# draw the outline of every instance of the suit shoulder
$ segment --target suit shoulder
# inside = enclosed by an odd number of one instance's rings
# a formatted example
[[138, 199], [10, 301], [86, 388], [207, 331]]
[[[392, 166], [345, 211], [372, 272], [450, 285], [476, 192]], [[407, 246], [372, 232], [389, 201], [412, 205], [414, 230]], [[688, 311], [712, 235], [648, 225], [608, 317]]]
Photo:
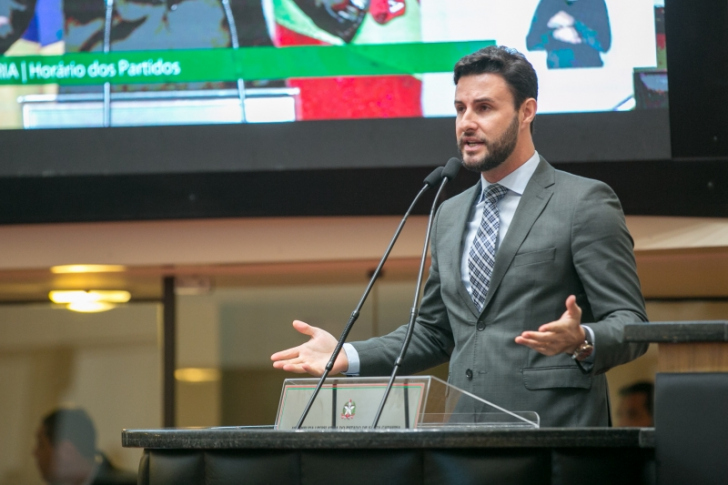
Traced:
[[554, 199], [560, 207], [572, 207], [572, 213], [576, 221], [584, 221], [586, 217], [606, 225], [611, 220], [622, 225], [624, 218], [624, 210], [618, 196], [609, 185], [601, 181], [580, 176], [561, 171], [555, 170]]

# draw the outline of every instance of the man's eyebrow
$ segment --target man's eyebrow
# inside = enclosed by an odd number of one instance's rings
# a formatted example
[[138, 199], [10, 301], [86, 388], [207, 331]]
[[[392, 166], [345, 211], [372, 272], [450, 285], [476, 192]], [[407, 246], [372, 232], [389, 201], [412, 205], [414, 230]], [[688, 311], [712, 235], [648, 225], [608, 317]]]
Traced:
[[[480, 97], [482, 98], [477, 98], [472, 102], [475, 103], [488, 102], [493, 103], [497, 101], [493, 98], [487, 97]], [[462, 104], [464, 102], [458, 99], [455, 99], [454, 102], [456, 104], [460, 103]]]

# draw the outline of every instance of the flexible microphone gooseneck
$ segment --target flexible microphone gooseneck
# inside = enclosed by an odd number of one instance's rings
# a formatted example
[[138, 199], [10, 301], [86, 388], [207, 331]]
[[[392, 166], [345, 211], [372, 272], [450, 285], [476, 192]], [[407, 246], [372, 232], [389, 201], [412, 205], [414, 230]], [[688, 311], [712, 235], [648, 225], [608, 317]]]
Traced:
[[414, 324], [418, 315], [420, 291], [422, 283], [426, 258], [429, 246], [431, 227], [439, 197], [445, 185], [456, 176], [461, 166], [461, 161], [454, 157], [449, 159], [445, 167], [442, 172], [442, 180], [433, 202], [428, 220], [425, 239], [420, 264], [414, 299], [406, 332], [401, 351], [394, 364], [393, 370], [382, 400], [378, 409], [373, 423], [372, 428], [376, 428], [393, 385], [400, 366], [406, 354], [414, 329]]
[[373, 274], [358, 304], [352, 313], [346, 326], [340, 337], [327, 365], [295, 428], [300, 429], [312, 406], [321, 388], [332, 368], [354, 324], [358, 318], [362, 307], [363, 306], [391, 251], [402, 230], [404, 225], [415, 205], [423, 194], [430, 188], [435, 186], [441, 182], [446, 167], [436, 167], [424, 180], [424, 185], [416, 196], [404, 215], [391, 240], [383, 256]]

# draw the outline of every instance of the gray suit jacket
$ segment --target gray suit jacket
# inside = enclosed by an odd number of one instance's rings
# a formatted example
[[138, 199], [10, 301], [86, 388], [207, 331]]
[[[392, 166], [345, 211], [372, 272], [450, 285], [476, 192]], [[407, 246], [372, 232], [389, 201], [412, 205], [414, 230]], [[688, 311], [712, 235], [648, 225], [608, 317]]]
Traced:
[[[449, 383], [510, 410], [539, 412], [543, 427], [580, 426], [607, 426], [610, 421], [606, 378], [603, 373], [612, 367], [632, 360], [646, 351], [646, 345], [623, 343], [624, 324], [647, 320], [634, 260], [632, 239], [627, 230], [620, 204], [614, 192], [606, 184], [557, 171], [542, 158], [523, 194], [509, 229], [497, 252], [494, 270], [484, 308], [478, 312], [462, 282], [460, 266], [468, 214], [480, 191], [480, 184], [443, 203], [436, 216], [432, 234], [432, 263], [412, 341], [400, 373], [405, 376], [450, 360]], [[594, 332], [596, 349], [593, 367], [588, 374], [583, 373], [568, 354], [547, 357], [513, 341], [518, 334], [559, 318], [565, 310], [565, 300], [573, 293], [583, 311], [582, 323], [589, 323]], [[362, 375], [389, 375], [406, 330], [402, 327], [388, 335], [353, 344], [360, 357]]]

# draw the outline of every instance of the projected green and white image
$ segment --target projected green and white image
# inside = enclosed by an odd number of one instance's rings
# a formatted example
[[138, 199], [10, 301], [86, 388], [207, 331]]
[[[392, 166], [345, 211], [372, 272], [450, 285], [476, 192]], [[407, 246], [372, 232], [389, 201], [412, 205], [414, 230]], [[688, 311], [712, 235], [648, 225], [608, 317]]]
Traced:
[[465, 0], [454, 2], [431, 0], [0, 0], [0, 129], [22, 129], [277, 122], [334, 119], [453, 116], [451, 71], [457, 59], [489, 44], [507, 45], [524, 53], [537, 70], [543, 96], [539, 98], [539, 113], [614, 111], [666, 106], [667, 93], [663, 36], [660, 31], [661, 5], [653, 0]]

